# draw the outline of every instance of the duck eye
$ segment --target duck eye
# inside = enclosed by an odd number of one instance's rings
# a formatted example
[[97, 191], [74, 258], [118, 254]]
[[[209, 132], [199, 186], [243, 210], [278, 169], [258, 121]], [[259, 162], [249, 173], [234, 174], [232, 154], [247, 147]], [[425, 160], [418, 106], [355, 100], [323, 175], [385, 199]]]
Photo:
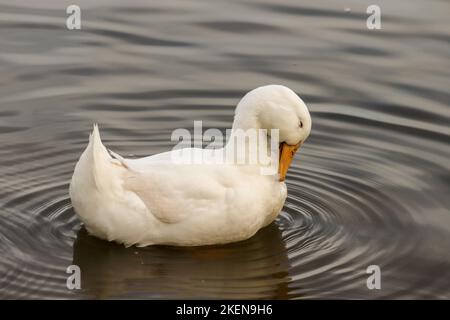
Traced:
[[300, 121], [299, 126], [301, 128], [303, 128], [303, 123], [304, 122]]

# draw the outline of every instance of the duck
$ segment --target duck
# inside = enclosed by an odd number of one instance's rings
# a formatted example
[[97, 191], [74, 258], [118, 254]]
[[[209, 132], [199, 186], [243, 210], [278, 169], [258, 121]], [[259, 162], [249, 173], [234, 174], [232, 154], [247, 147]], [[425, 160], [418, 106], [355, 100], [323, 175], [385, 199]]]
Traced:
[[[137, 159], [126, 158], [106, 148], [102, 143], [98, 126], [94, 124], [87, 146], [75, 166], [69, 188], [69, 192], [73, 208], [89, 234], [105, 240], [138, 247], [154, 245], [185, 246], [219, 245], [248, 239], [273, 222], [281, 212], [287, 197], [286, 175], [295, 155], [309, 136], [312, 122], [308, 108], [301, 98], [292, 90], [282, 85], [265, 85], [249, 91], [236, 106], [232, 127], [226, 144], [220, 148], [175, 148], [169, 151]], [[192, 161], [194, 154], [201, 157], [202, 161]], [[248, 132], [257, 132], [255, 140]], [[269, 156], [259, 157], [261, 153]], [[240, 139], [243, 133], [248, 135]]]

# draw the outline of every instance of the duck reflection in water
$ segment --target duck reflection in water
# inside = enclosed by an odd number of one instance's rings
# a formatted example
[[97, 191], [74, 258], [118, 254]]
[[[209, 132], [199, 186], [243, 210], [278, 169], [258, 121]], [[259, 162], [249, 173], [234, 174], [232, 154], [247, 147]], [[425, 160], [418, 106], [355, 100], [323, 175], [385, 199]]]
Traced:
[[88, 297], [103, 298], [130, 298], [173, 299], [194, 298], [253, 299], [264, 298], [283, 299], [288, 298], [289, 264], [286, 249], [278, 226], [273, 223], [267, 227], [262, 229], [251, 239], [227, 245], [216, 246], [188, 247], [153, 246], [144, 248], [132, 247], [126, 248], [122, 245], [104, 241], [90, 236], [84, 228], [80, 229], [74, 244], [73, 263], [80, 267], [82, 292]]

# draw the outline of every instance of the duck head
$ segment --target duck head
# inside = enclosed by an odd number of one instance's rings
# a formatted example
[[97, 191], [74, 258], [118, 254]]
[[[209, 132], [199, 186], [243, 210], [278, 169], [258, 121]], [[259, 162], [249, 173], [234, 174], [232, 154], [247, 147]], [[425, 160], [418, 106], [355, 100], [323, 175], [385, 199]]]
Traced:
[[272, 129], [279, 129], [279, 162], [278, 171], [280, 181], [284, 181], [289, 167], [295, 154], [308, 137], [311, 130], [311, 118], [307, 107], [300, 97], [293, 90], [281, 85], [267, 85], [255, 89], [247, 93], [241, 100], [236, 108], [233, 129], [238, 128], [247, 130], [251, 128], [260, 129], [266, 129], [269, 134]]

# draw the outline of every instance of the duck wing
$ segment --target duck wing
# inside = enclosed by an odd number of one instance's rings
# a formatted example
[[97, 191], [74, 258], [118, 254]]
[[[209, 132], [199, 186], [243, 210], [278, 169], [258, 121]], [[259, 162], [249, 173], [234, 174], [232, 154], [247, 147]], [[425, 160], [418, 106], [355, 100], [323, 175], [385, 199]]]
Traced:
[[199, 165], [167, 164], [155, 163], [147, 166], [145, 170], [136, 170], [130, 167], [124, 177], [123, 185], [124, 189], [135, 193], [145, 204], [149, 212], [162, 222], [167, 223], [176, 223], [189, 218], [193, 215], [209, 215], [215, 212], [221, 212], [226, 213], [228, 207], [227, 200], [233, 192], [233, 188], [224, 176], [223, 168], [219, 166], [210, 165]]

